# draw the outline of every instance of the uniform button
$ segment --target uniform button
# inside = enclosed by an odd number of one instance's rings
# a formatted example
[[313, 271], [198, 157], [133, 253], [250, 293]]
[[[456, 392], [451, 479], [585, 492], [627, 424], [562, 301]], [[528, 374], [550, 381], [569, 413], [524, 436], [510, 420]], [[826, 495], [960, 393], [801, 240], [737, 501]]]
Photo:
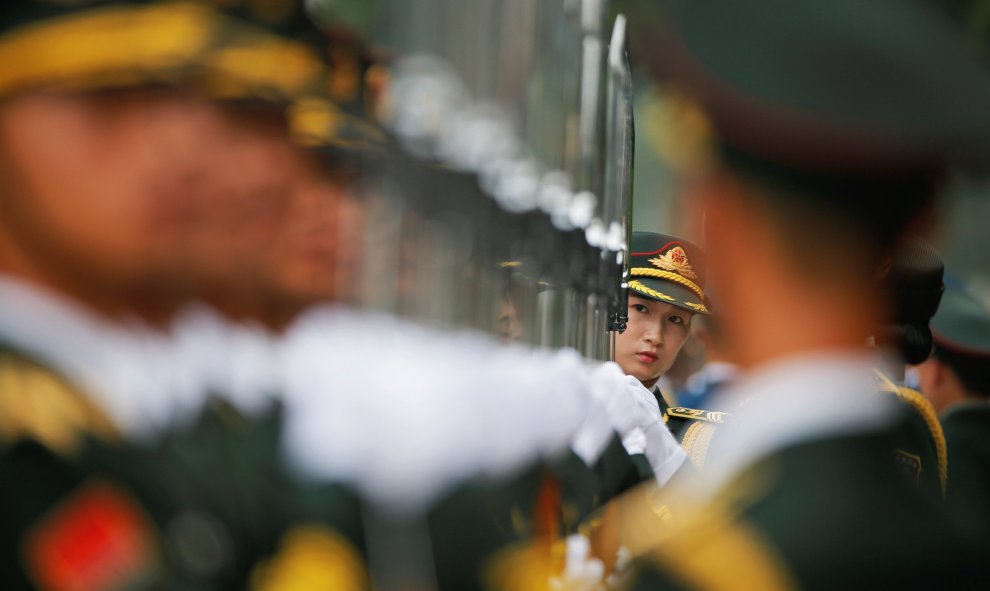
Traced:
[[171, 550], [181, 570], [199, 578], [208, 578], [216, 575], [232, 562], [233, 547], [231, 538], [228, 531], [220, 521], [211, 515], [196, 511], [184, 511], [173, 518], [168, 527], [168, 538]]

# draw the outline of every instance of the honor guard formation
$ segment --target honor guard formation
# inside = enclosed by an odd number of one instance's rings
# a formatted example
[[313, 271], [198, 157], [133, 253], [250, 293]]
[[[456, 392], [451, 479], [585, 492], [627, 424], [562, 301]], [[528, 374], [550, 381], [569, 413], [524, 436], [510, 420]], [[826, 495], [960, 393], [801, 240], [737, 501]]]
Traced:
[[990, 246], [985, 235], [990, 169], [990, 1], [914, 0], [6, 0], [0, 4], [0, 589], [49, 591], [200, 590], [562, 591], [990, 588]]

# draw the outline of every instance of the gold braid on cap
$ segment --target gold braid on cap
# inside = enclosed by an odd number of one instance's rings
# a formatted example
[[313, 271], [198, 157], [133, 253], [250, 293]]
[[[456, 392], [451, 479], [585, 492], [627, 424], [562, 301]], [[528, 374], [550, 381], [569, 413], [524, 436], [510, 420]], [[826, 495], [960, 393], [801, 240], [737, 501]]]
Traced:
[[189, 2], [171, 2], [157, 5], [104, 7], [50, 19], [6, 33], [0, 41], [0, 91], [6, 92], [33, 85], [58, 83], [75, 88], [91, 88], [95, 86], [166, 80], [177, 75], [178, 70], [199, 58], [217, 35], [218, 21], [213, 10]]
[[675, 301], [675, 298], [661, 292], [654, 290], [635, 280], [631, 280], [627, 283], [629, 287], [655, 298], [668, 301]]
[[[673, 302], [678, 300], [668, 295], [648, 287], [642, 283], [636, 280], [630, 280], [627, 285], [632, 289], [649, 296], [658, 299]], [[703, 313], [710, 313], [705, 304], [698, 304], [691, 302], [684, 301], [680, 303]]]
[[634, 277], [638, 276], [643, 277], [650, 277], [668, 280], [686, 287], [696, 294], [703, 302], [705, 298], [702, 288], [692, 281], [674, 272], [644, 267], [637, 267], [630, 270], [630, 275]]

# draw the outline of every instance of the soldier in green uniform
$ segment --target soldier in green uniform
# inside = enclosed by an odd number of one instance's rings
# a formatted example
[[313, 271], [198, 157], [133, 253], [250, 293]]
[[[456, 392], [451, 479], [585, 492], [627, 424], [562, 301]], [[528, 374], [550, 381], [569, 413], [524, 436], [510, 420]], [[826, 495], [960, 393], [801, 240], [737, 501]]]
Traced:
[[664, 507], [630, 511], [623, 540], [645, 558], [636, 588], [971, 588], [980, 585], [979, 555], [932, 502], [905, 481], [889, 458], [902, 420], [896, 406], [872, 394], [876, 358], [862, 346], [872, 329], [887, 322], [890, 303], [876, 286], [876, 268], [895, 252], [907, 229], [922, 220], [940, 192], [942, 176], [953, 166], [986, 171], [990, 130], [985, 72], [968, 54], [942, 14], [921, 2], [869, 3], [847, 0], [818, 3], [700, 1], [675, 3], [661, 20], [633, 17], [630, 22], [641, 23], [639, 55], [707, 117], [717, 154], [686, 188], [705, 231], [710, 280], [718, 287], [730, 354], [741, 366], [740, 378], [722, 394], [746, 401], [714, 442], [703, 472]]
[[629, 320], [627, 328], [616, 340], [616, 361], [626, 374], [634, 376], [647, 388], [653, 390], [663, 411], [670, 405], [655, 386], [658, 380], [672, 365], [689, 335], [692, 317], [697, 313], [708, 314], [707, 301], [704, 294], [705, 274], [703, 255], [696, 246], [686, 241], [666, 235], [635, 231], [632, 236], [629, 265]]
[[905, 367], [926, 360], [932, 349], [932, 338], [929, 323], [939, 305], [944, 288], [943, 282], [944, 266], [941, 258], [932, 245], [913, 235], [907, 239], [885, 270], [880, 283], [894, 310], [892, 323], [878, 330], [874, 338], [875, 345], [886, 351], [890, 358], [887, 366], [877, 368], [877, 394], [896, 402], [905, 418], [903, 430], [893, 454], [893, 458], [907, 478], [932, 498], [939, 501], [944, 497], [947, 481], [947, 463], [945, 439], [934, 408], [922, 394], [904, 384]]
[[933, 356], [917, 367], [922, 391], [939, 412], [947, 444], [949, 477], [946, 499], [947, 504], [960, 526], [979, 539], [984, 548], [990, 538], [990, 480], [990, 447], [987, 434], [990, 413], [990, 311], [968, 291], [960, 287], [948, 287], [939, 309], [932, 322], [935, 343]]
[[[259, 121], [271, 122], [273, 106], [316, 87], [324, 72], [306, 47], [214, 10], [209, 3], [20, 1], [5, 3], [0, 16], [0, 170], [4, 213], [0, 230], [0, 504], [0, 587], [21, 589], [222, 588], [288, 588], [305, 579], [341, 589], [364, 585], [356, 505], [332, 486], [301, 481], [286, 465], [280, 449], [281, 419], [277, 405], [248, 416], [231, 401], [195, 385], [168, 398], [141, 352], [143, 344], [126, 320], [140, 317], [143, 324], [163, 325], [192, 289], [196, 232], [203, 230], [203, 212], [228, 186], [215, 169], [229, 165], [230, 140]], [[281, 15], [298, 14], [301, 4], [285, 5]], [[182, 406], [191, 415], [177, 422], [173, 411]], [[242, 187], [249, 195], [265, 187]]]
[[682, 444], [694, 463], [702, 466], [707, 448], [717, 426], [727, 420], [727, 413], [671, 406], [657, 386], [658, 379], [670, 368], [690, 333], [691, 321], [695, 314], [710, 314], [709, 303], [704, 291], [706, 273], [704, 255], [696, 245], [676, 237], [646, 232], [633, 232], [630, 252], [628, 322], [627, 329], [616, 338], [616, 361], [627, 374], [636, 377], [646, 388], [651, 389], [659, 406], [659, 415]]

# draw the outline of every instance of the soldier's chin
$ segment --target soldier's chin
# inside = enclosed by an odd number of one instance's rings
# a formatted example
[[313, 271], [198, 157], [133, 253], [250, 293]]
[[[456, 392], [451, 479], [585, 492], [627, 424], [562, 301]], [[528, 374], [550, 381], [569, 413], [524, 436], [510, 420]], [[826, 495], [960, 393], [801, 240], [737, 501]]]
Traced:
[[658, 374], [655, 367], [647, 367], [642, 362], [636, 361], [636, 365], [631, 371], [627, 371], [627, 374], [632, 375], [645, 385], [651, 382], [655, 382], [659, 378], [661, 374]]

